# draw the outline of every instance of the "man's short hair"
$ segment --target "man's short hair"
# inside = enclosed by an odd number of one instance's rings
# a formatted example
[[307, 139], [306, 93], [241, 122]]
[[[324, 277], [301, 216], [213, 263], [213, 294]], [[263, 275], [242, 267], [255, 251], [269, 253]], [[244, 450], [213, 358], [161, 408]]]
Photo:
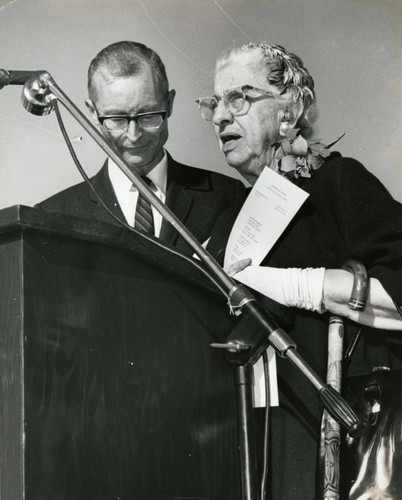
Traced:
[[163, 94], [167, 94], [169, 90], [169, 84], [164, 64], [157, 53], [143, 44], [131, 41], [121, 41], [110, 45], [101, 50], [91, 62], [88, 71], [88, 93], [91, 100], [94, 96], [93, 81], [95, 75], [99, 69], [105, 69], [114, 77], [129, 77], [140, 73], [146, 64], [150, 66], [156, 83]]

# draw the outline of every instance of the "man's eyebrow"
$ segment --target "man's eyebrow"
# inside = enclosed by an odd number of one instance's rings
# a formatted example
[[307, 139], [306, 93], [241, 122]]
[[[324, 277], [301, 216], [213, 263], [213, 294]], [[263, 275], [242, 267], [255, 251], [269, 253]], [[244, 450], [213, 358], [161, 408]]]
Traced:
[[156, 109], [149, 109], [148, 105], [144, 109], [140, 108], [134, 112], [130, 112], [113, 109], [109, 110], [106, 112], [102, 113], [102, 115], [111, 116], [131, 116], [141, 114], [151, 113], [156, 111], [160, 111], [164, 109], [165, 108], [159, 107]]
[[105, 110], [102, 111], [97, 108], [97, 112], [98, 111], [100, 115], [120, 115], [125, 113], [120, 110], [117, 109], [119, 108], [112, 108]]

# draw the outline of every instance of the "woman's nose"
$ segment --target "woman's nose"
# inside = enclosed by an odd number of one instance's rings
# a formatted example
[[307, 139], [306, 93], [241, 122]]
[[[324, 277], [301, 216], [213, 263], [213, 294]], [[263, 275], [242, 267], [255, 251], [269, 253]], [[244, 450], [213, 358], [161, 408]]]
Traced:
[[232, 113], [228, 110], [224, 103], [223, 99], [220, 99], [217, 103], [217, 105], [214, 111], [213, 118], [213, 123], [218, 126], [220, 126], [224, 123], [233, 121], [233, 117]]

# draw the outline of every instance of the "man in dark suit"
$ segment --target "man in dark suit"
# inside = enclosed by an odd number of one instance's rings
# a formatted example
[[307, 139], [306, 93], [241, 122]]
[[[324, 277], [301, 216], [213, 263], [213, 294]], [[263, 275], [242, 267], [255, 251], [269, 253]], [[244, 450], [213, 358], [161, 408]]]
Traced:
[[[210, 236], [215, 221], [224, 210], [243, 195], [244, 187], [241, 182], [219, 174], [179, 164], [163, 149], [168, 137], [168, 118], [172, 112], [175, 91], [170, 89], [164, 65], [159, 56], [151, 49], [137, 42], [125, 41], [112, 44], [101, 51], [91, 62], [88, 73], [88, 89], [89, 99], [85, 102], [104, 139], [117, 150], [130, 168], [146, 180], [155, 194], [176, 216], [201, 243]], [[115, 216], [137, 229], [150, 232], [164, 241], [187, 253], [194, 252], [188, 245], [162, 217], [156, 209], [148, 210], [144, 226], [140, 197], [138, 192], [127, 177], [112, 160], [108, 159], [100, 171], [90, 180], [94, 190], [85, 182], [69, 188], [42, 202], [38, 206], [47, 211], [55, 212], [114, 223], [116, 222], [100, 203], [94, 189]]]

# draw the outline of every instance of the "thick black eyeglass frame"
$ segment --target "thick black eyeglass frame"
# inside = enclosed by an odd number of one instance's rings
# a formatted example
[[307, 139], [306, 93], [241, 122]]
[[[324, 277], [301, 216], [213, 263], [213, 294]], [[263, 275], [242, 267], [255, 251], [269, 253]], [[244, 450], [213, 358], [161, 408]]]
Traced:
[[[134, 121], [138, 124], [138, 119], [144, 116], [161, 115], [163, 120], [160, 126], [162, 125], [166, 118], [168, 114], [168, 110], [162, 110], [160, 111], [148, 112], [144, 113], [140, 113], [136, 115], [123, 115], [125, 114], [119, 115], [100, 115], [97, 112], [97, 117], [101, 125], [103, 126], [104, 121], [108, 119], [124, 118], [128, 120], [127, 128], [129, 128], [130, 122]], [[158, 126], [154, 129], [159, 128]]]

